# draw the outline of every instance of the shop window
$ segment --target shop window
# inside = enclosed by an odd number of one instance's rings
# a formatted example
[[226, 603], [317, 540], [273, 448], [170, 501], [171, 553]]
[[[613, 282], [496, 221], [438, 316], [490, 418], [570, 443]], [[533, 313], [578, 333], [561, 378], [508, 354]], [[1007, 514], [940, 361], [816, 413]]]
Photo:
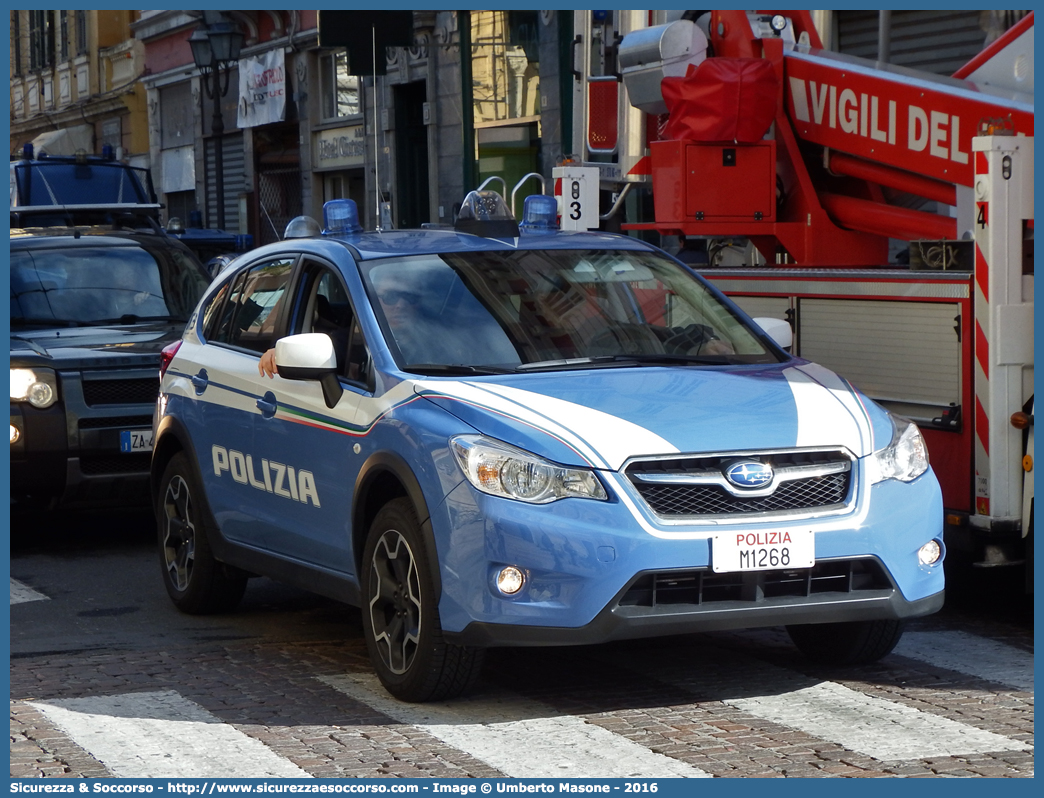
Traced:
[[360, 115], [362, 111], [360, 104], [359, 77], [348, 74], [348, 63], [346, 50], [320, 56], [320, 76], [322, 100], [322, 116], [325, 121]]

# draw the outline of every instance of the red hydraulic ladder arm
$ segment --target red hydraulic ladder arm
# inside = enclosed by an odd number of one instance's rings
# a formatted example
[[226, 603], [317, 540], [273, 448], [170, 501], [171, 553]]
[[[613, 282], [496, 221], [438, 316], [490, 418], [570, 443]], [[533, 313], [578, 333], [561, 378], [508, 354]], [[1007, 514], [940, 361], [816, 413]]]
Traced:
[[[797, 48], [785, 52], [785, 111], [799, 140], [826, 147], [830, 172], [844, 174], [949, 204], [956, 204], [954, 185], [972, 186], [974, 180], [971, 141], [987, 124], [1001, 124], [1015, 134], [1033, 135], [1033, 107], [984, 93], [966, 81], [920, 74], [810, 48]], [[901, 238], [955, 238], [957, 233], [955, 221], [949, 217], [919, 213], [857, 198], [822, 192], [820, 199], [832, 217], [845, 227]]]
[[[846, 265], [881, 263], [882, 246], [872, 238], [939, 239], [957, 237], [954, 218], [888, 205], [886, 188], [952, 205], [956, 203], [955, 185], [972, 185], [971, 140], [986, 122], [998, 123], [1015, 133], [1033, 134], [1033, 107], [985, 94], [966, 81], [936, 77], [841, 56], [818, 49], [819, 40], [807, 11], [758, 11], [762, 14], [782, 13], [790, 18], [797, 36], [807, 32], [809, 44], [785, 51], [782, 40], [755, 38], [744, 11], [714, 11], [710, 23], [712, 52], [716, 57], [768, 58], [775, 63], [781, 84], [775, 131], [779, 173], [788, 184], [786, 205], [772, 222], [745, 224], [747, 234], [768, 258], [777, 241], [801, 265]], [[730, 228], [718, 230], [702, 225], [684, 225], [686, 234], [736, 235], [735, 224], [710, 226]], [[851, 237], [851, 232], [863, 232], [871, 237]]]
[[[834, 222], [821, 200], [818, 182], [845, 187], [852, 194], [862, 198], [884, 200], [877, 186], [849, 179], [830, 178], [821, 167], [810, 168], [808, 149], [795, 134], [786, 112], [786, 88], [783, 40], [756, 38], [744, 10], [712, 11], [710, 26], [712, 51], [715, 57], [736, 58], [766, 58], [773, 62], [779, 84], [775, 118], [776, 170], [786, 190], [786, 196], [775, 220], [764, 222], [700, 225], [700, 230], [686, 225], [685, 234], [724, 235], [742, 235], [750, 239], [771, 264], [780, 247], [784, 250], [789, 262], [807, 266], [858, 266], [877, 265], [887, 260], [887, 239], [878, 230], [868, 231], [859, 228], [845, 229]], [[763, 15], [783, 13], [791, 19], [796, 37], [805, 32], [810, 43], [820, 45], [819, 36], [807, 11], [772, 12], [758, 11]]]
[[[749, 238], [771, 264], [782, 254], [786, 263], [813, 266], [875, 266], [887, 261], [887, 240], [879, 235], [843, 229], [833, 222], [820, 202], [800, 145], [784, 110], [782, 41], [756, 38], [744, 11], [713, 11], [710, 24], [713, 44], [712, 55], [721, 58], [770, 58], [777, 76], [777, 95], [772, 117], [775, 129], [775, 139], [750, 144], [672, 140], [650, 141], [651, 169], [656, 221], [624, 225], [625, 229], [654, 229], [665, 235], [676, 234]], [[786, 188], [785, 202], [777, 203], [777, 174]], [[874, 197], [873, 191], [861, 183], [862, 196]], [[796, 26], [806, 25], [814, 33], [808, 14]], [[730, 153], [734, 155], [731, 168], [722, 162]]]

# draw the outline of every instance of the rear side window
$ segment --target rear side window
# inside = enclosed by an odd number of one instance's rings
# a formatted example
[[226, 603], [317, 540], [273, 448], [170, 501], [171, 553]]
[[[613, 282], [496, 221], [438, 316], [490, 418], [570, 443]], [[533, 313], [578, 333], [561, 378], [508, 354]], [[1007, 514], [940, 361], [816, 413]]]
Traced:
[[221, 314], [220, 312], [223, 308], [231, 285], [231, 281], [225, 283], [209, 301], [203, 309], [202, 313], [204, 337], [209, 340], [214, 336]]
[[[205, 313], [204, 326], [208, 341], [227, 344], [262, 353], [273, 346], [280, 333], [283, 311], [288, 301], [288, 289], [295, 259], [284, 258], [255, 265], [241, 273], [233, 280], [229, 288], [223, 288]], [[225, 301], [221, 302], [222, 296], [227, 293]]]

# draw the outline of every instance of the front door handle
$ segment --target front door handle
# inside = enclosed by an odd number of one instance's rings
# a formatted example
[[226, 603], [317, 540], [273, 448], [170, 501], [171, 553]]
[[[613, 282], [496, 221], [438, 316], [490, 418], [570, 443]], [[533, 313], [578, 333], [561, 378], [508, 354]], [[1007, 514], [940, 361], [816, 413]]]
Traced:
[[277, 400], [275, 394], [269, 391], [261, 398], [256, 401], [256, 405], [261, 412], [262, 417], [266, 419], [270, 419], [274, 417], [277, 409]]

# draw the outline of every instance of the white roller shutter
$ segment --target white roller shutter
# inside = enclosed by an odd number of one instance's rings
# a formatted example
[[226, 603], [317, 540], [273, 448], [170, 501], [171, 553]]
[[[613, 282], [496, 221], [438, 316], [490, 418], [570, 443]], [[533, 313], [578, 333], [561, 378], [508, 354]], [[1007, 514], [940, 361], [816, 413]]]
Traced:
[[[896, 9], [891, 11], [891, 64], [947, 76], [951, 75], [984, 48], [986, 33], [980, 24], [982, 11], [969, 9], [903, 10]], [[878, 35], [879, 11], [837, 11], [838, 49], [841, 53], [874, 60], [878, 57]]]
[[798, 305], [800, 324], [800, 355], [836, 371], [869, 396], [912, 417], [931, 418], [939, 415], [948, 405], [960, 403], [960, 365], [961, 347], [955, 328], [960, 306], [950, 303], [871, 300], [836, 300], [800, 299]]

